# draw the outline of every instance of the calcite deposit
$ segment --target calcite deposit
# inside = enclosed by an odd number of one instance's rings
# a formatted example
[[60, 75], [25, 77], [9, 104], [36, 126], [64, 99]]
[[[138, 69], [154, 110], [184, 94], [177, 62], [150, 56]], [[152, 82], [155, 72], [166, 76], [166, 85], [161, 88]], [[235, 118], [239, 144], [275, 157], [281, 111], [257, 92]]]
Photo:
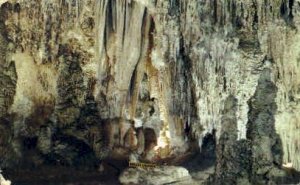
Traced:
[[150, 170], [140, 168], [136, 169], [130, 169], [126, 170], [121, 174], [120, 178], [120, 182], [123, 184], [149, 184], [147, 185], [166, 184], [172, 183], [181, 184], [198, 184], [195, 182], [193, 182], [187, 170], [181, 167], [169, 166], [164, 166], [159, 168], [155, 168]]
[[[128, 160], [132, 155], [139, 161], [156, 162], [176, 160], [190, 152], [202, 153], [208, 135], [213, 135], [216, 148], [215, 172], [208, 182], [235, 184], [247, 183], [254, 184], [275, 183], [286, 176], [281, 166], [285, 164], [296, 170], [300, 171], [300, 32], [300, 0], [294, 0], [30, 0], [0, 0], [0, 167], [9, 169], [35, 167], [46, 165], [93, 168], [107, 159]], [[233, 170], [232, 165], [238, 168]]]
[[[0, 176], [0, 185], [11, 185], [11, 181], [5, 179], [2, 175], [1, 173]], [[1, 171], [0, 170], [0, 172], [1, 172]]]

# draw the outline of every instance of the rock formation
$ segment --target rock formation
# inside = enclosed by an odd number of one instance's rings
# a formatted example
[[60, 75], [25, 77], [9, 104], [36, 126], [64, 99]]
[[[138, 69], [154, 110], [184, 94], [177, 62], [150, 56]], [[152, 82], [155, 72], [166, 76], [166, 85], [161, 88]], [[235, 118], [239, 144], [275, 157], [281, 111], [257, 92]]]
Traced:
[[178, 184], [198, 184], [192, 180], [187, 170], [181, 167], [169, 166], [164, 166], [162, 167], [156, 168], [148, 170], [143, 168], [133, 169], [133, 168], [126, 170], [121, 174], [120, 178], [120, 182], [123, 184], [146, 184], [148, 185], [165, 184], [173, 183]]
[[[0, 0], [0, 168], [33, 167], [44, 165], [60, 165], [93, 168], [106, 158], [127, 159], [134, 154], [138, 160], [156, 162], [183, 156], [196, 148], [193, 144], [197, 142], [199, 149], [205, 144], [205, 137], [210, 134], [214, 135], [217, 146], [214, 182], [226, 179], [233, 183], [239, 182], [257, 184], [272, 181], [272, 173], [281, 176], [281, 164], [290, 163], [296, 170], [300, 171], [300, 64], [299, 59], [300, 49], [300, 0], [294, 0], [135, 0]], [[239, 166], [240, 173], [231, 166]]]
[[283, 154], [281, 140], [275, 130], [275, 121], [274, 116], [276, 113], [277, 107], [275, 100], [277, 89], [270, 77], [270, 69], [264, 68], [258, 81], [257, 88], [253, 96], [249, 101], [249, 120], [247, 124], [247, 139], [237, 140], [237, 132], [236, 123], [237, 121], [235, 113], [237, 108], [237, 100], [232, 96], [230, 96], [226, 99], [222, 119], [222, 128], [217, 153], [216, 171], [215, 184], [267, 184], [278, 183], [285, 176], [285, 172], [281, 168]]
[[[11, 185], [11, 181], [5, 179], [2, 175], [1, 173], [0, 175], [0, 185]], [[1, 169], [0, 171], [1, 172]]]

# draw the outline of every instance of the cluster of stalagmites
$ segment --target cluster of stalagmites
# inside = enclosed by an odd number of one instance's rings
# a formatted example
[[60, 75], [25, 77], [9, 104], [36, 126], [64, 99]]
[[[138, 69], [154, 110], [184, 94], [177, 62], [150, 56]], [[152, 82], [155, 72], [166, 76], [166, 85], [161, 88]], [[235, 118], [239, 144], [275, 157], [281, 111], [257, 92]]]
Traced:
[[264, 69], [258, 82], [257, 88], [254, 95], [248, 102], [250, 107], [249, 116], [249, 121], [247, 125], [247, 139], [237, 140], [236, 123], [236, 118], [235, 113], [237, 106], [237, 100], [232, 96], [228, 97], [225, 103], [224, 113], [222, 119], [223, 128], [217, 149], [216, 175], [215, 183], [219, 184], [271, 184], [284, 183], [285, 172], [281, 169], [282, 159], [282, 145], [279, 136], [276, 134], [274, 126], [275, 121], [273, 116], [277, 109], [275, 100], [277, 89], [270, 77], [270, 69]]

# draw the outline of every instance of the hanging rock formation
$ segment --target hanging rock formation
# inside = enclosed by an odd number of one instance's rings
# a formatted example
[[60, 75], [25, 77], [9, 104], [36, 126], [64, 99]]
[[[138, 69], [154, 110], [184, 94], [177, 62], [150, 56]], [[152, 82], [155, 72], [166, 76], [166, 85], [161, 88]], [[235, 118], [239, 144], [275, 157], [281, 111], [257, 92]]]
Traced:
[[[0, 167], [15, 167], [16, 163], [26, 166], [36, 166], [46, 164], [57, 164], [69, 166], [94, 166], [107, 157], [128, 159], [132, 155], [136, 155], [137, 160], [158, 161], [183, 155], [194, 148], [192, 143], [196, 140], [200, 149], [207, 134], [215, 134], [217, 145], [216, 178], [233, 178], [221, 176], [225, 170], [232, 171], [235, 180], [246, 180], [251, 184], [256, 177], [259, 184], [273, 168], [280, 169], [282, 164], [289, 163], [295, 170], [300, 170], [300, 113], [300, 35], [298, 31], [300, 27], [300, 0], [294, 0], [159, 0], [27, 0], [0, 0], [0, 25]], [[233, 162], [229, 165], [241, 165], [242, 172], [238, 172], [226, 165]], [[240, 155], [235, 162], [228, 159]]]

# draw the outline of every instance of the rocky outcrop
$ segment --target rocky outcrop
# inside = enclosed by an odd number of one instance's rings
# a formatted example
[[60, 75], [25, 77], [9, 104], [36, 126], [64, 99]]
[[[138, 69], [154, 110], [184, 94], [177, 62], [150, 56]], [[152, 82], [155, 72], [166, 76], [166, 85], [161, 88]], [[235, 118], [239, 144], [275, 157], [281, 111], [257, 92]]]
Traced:
[[249, 101], [249, 121], [247, 125], [247, 139], [237, 140], [236, 116], [237, 100], [234, 96], [229, 96], [226, 100], [223, 113], [221, 134], [218, 146], [215, 179], [215, 184], [265, 184], [274, 183], [280, 179], [281, 180], [287, 175], [281, 168], [283, 154], [281, 140], [275, 130], [275, 122], [274, 115], [276, 114], [277, 108], [275, 101], [277, 89], [273, 82], [271, 81], [270, 70], [271, 69], [265, 68], [260, 76], [257, 87], [253, 97]]
[[223, 128], [218, 145], [215, 178], [215, 184], [271, 184], [282, 183], [287, 174], [281, 168], [283, 152], [282, 154], [282, 144], [279, 136], [276, 132], [274, 127], [275, 123], [274, 115], [276, 114], [277, 108], [275, 101], [277, 89], [273, 82], [271, 81], [270, 70], [271, 69], [265, 68], [260, 76], [255, 94], [249, 101], [249, 121], [247, 125], [247, 139], [237, 140], [236, 115], [237, 101], [233, 96], [229, 96], [226, 100], [223, 114], [222, 123]]
[[252, 159], [251, 158], [251, 141], [243, 139], [244, 140], [237, 140], [237, 120], [236, 118], [237, 100], [234, 96], [229, 96], [226, 100], [223, 113], [224, 113], [222, 120], [222, 128], [220, 139], [218, 144], [216, 153], [217, 155], [216, 167], [214, 181], [209, 183], [216, 184], [250, 184]]
[[[8, 36], [8, 32], [6, 28], [5, 22], [5, 18], [10, 15], [9, 6], [4, 4], [1, 8], [0, 19], [0, 80], [0, 124], [0, 166], [8, 166], [8, 161], [13, 160], [14, 157], [13, 152], [13, 148], [10, 142], [12, 138], [12, 134], [13, 130], [11, 122], [13, 117], [8, 113], [12, 105], [14, 100], [14, 96], [16, 92], [17, 76], [15, 62], [9, 59], [10, 54], [14, 49], [14, 43], [10, 42]], [[10, 156], [7, 154], [11, 154]]]
[[159, 167], [151, 169], [144, 169], [140, 168], [136, 169], [130, 168], [124, 171], [121, 175], [119, 179], [122, 184], [145, 184], [149, 185], [166, 184], [172, 183], [173, 184], [196, 184], [191, 178], [188, 171], [185, 169], [181, 167], [171, 166], [161, 166], [163, 167]]
[[1, 173], [0, 176], [0, 185], [11, 185], [11, 181], [5, 179], [2, 175]]
[[[253, 184], [264, 184], [268, 183], [276, 178], [272, 175], [280, 175], [280, 171], [282, 163], [283, 152], [282, 151], [282, 144], [279, 136], [275, 130], [275, 120], [274, 115], [276, 114], [277, 108], [275, 101], [277, 91], [277, 87], [275, 85], [271, 80], [271, 73], [269, 69], [264, 69], [259, 79], [256, 91], [253, 97], [249, 101], [249, 105], [250, 109], [249, 114], [249, 121], [247, 127], [247, 137], [251, 142], [251, 158], [252, 162], [251, 169], [252, 171], [251, 176], [251, 180]], [[281, 176], [284, 176], [284, 172], [281, 172]], [[274, 171], [278, 171], [274, 173]]]

